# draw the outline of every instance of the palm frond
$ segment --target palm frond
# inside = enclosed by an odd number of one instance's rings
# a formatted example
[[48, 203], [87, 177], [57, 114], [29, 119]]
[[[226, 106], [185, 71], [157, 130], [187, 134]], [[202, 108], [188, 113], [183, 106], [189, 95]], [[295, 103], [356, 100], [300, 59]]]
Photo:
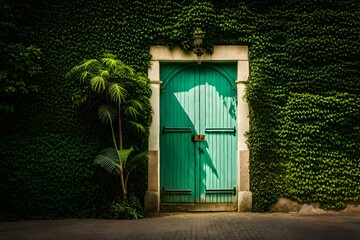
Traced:
[[125, 114], [134, 118], [135, 119], [137, 119], [137, 116], [141, 114], [140, 113], [139, 110], [143, 110], [144, 106], [140, 101], [136, 100], [131, 100], [127, 101], [127, 107], [125, 109]]
[[136, 100], [128, 100], [127, 103], [127, 105], [125, 109], [125, 114], [134, 118], [135, 120], [139, 114], [140, 116], [140, 114], [139, 110], [143, 110], [144, 106], [143, 105], [140, 101]]
[[94, 77], [90, 80], [90, 84], [91, 84], [93, 90], [99, 93], [103, 91], [105, 88], [105, 86], [106, 82], [104, 78], [100, 76], [96, 76]]
[[112, 159], [115, 163], [119, 164], [120, 163], [119, 154], [118, 156], [118, 151], [114, 148], [106, 148], [102, 150], [99, 153], [99, 155], [104, 155]]
[[80, 82], [85, 82], [88, 76], [92, 77], [91, 76], [92, 73], [96, 72], [96, 69], [99, 68], [99, 61], [95, 59], [88, 59], [90, 60], [85, 60], [81, 62], [81, 63], [74, 67], [68, 72], [66, 73], [65, 77], [68, 78], [74, 77], [79, 78]]
[[90, 67], [98, 62], [98, 60], [94, 59], [88, 59], [90, 60], [85, 60], [83, 61], [78, 65], [72, 68], [66, 75], [66, 77], [71, 77], [73, 75], [80, 74], [85, 71], [89, 69]]
[[130, 105], [136, 108], [136, 109], [143, 110], [144, 106], [139, 100], [136, 100], [132, 99], [134, 100], [129, 100], [128, 103]]
[[105, 53], [104, 55], [103, 53], [103, 58], [111, 58], [116, 59], [117, 57], [117, 56], [111, 53]]
[[108, 92], [110, 96], [111, 99], [116, 102], [121, 103], [125, 100], [128, 95], [128, 94], [124, 87], [117, 83], [111, 83], [108, 88]]
[[112, 173], [117, 173], [117, 175], [120, 171], [119, 172], [120, 166], [120, 164], [116, 163], [113, 159], [107, 156], [100, 154], [101, 155], [97, 155], [94, 161], [94, 164], [98, 165], [105, 169], [107, 172]]
[[146, 131], [145, 127], [141, 124], [137, 122], [133, 121], [128, 121], [134, 126], [135, 126], [138, 131], [145, 132]]
[[73, 69], [77, 67], [77, 66], [73, 68], [65, 74], [65, 78], [70, 78], [76, 73], [78, 72]]
[[139, 111], [135, 108], [131, 106], [129, 106], [125, 108], [125, 114], [132, 117], [136, 119], [139, 114]]
[[117, 111], [116, 109], [108, 105], [100, 105], [98, 109], [98, 113], [100, 120], [105, 124], [109, 124], [107, 123], [112, 122], [114, 121], [116, 117]]
[[85, 71], [81, 73], [80, 80], [81, 82], [85, 82], [86, 77], [90, 75], [90, 72], [89, 71]]
[[79, 64], [78, 66], [73, 67], [70, 71], [66, 73], [65, 77], [68, 78], [73, 77], [71, 76], [77, 75], [82, 72], [79, 70], [80, 68]]
[[102, 68], [99, 72], [101, 77], [105, 78], [109, 78], [110, 76], [110, 74], [108, 70], [104, 70]]
[[95, 63], [96, 63], [99, 61], [95, 59], [90, 59], [88, 60], [87, 60], [82, 64], [79, 66], [81, 70], [85, 70], [89, 69], [89, 67]]
[[125, 149], [119, 150], [120, 160], [120, 164], [121, 164], [125, 165], [128, 158], [131, 153], [133, 152], [134, 148], [132, 147], [128, 149]]
[[112, 54], [104, 54], [100, 61], [107, 67], [112, 70], [115, 75], [122, 76], [133, 76], [134, 74], [134, 69], [128, 66], [118, 59], [116, 59], [116, 56]]
[[116, 69], [117, 66], [123, 62], [119, 61], [121, 60], [115, 59], [115, 56], [110, 54], [105, 55], [102, 59], [101, 57], [101, 62], [106, 66], [111, 69]]
[[134, 76], [134, 69], [126, 65], [120, 61], [121, 62], [118, 62], [115, 70], [115, 74], [116, 74], [120, 76]]

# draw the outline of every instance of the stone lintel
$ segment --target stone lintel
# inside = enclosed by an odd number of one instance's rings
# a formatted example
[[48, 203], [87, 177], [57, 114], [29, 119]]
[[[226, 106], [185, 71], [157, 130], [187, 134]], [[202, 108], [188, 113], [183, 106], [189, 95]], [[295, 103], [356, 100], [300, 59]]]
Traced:
[[[201, 61], [248, 61], [248, 46], [230, 45], [215, 45], [214, 48], [213, 54], [206, 53], [201, 57]], [[191, 51], [185, 53], [182, 49], [178, 48], [169, 49], [168, 47], [161, 45], [154, 45], [150, 47], [150, 53], [152, 56], [152, 61], [167, 61], [180, 62], [182, 61], [186, 62], [193, 61], [197, 61], [197, 56]], [[155, 67], [155, 65], [152, 66]]]

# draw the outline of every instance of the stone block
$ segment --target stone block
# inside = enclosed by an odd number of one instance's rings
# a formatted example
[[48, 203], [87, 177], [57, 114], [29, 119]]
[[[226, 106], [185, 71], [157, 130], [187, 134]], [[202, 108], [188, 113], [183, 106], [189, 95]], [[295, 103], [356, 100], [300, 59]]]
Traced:
[[158, 192], [152, 191], [146, 191], [145, 196], [145, 209], [146, 211], [154, 213], [155, 212], [159, 212], [160, 208], [160, 196]]
[[240, 178], [239, 191], [242, 192], [248, 192], [250, 189], [250, 184], [249, 165], [249, 150], [241, 150], [240, 152], [239, 150], [240, 168]]
[[347, 204], [347, 207], [343, 210], [341, 211], [348, 213], [360, 213], [360, 203], [351, 203]]
[[159, 171], [159, 151], [148, 151], [148, 190], [151, 191], [159, 192], [160, 191], [159, 184], [160, 180]]
[[238, 194], [238, 212], [251, 212], [252, 210], [252, 192], [248, 191], [239, 191]]
[[285, 213], [294, 212], [298, 212], [301, 210], [302, 206], [303, 205], [296, 202], [297, 201], [292, 201], [289, 199], [280, 197], [277, 202], [270, 207], [270, 212], [287, 212]]

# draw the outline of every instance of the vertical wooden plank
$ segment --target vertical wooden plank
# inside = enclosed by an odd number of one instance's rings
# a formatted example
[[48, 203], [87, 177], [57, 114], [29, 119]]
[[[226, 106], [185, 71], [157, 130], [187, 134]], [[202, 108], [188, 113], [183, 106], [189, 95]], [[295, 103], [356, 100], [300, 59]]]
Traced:
[[[161, 126], [180, 128], [190, 127], [193, 133], [172, 133], [160, 134], [161, 149], [160, 153], [161, 177], [161, 187], [168, 189], [191, 189], [192, 195], [176, 194], [162, 194], [162, 202], [184, 202], [213, 203], [234, 202], [237, 196], [227, 193], [206, 194], [206, 189], [232, 189], [236, 184], [237, 171], [236, 166], [236, 136], [230, 132], [216, 132], [206, 133], [206, 128], [230, 129], [236, 126], [236, 91], [233, 91], [236, 74], [236, 65], [230, 63], [214, 65], [203, 63], [205, 64], [187, 67], [182, 64], [164, 64], [165, 70], [161, 77], [162, 81], [171, 75], [171, 79], [167, 79], [162, 90], [160, 106]], [[191, 143], [191, 134], [205, 134], [205, 142]]]
[[[209, 66], [203, 65], [202, 72], [202, 77], [205, 79], [200, 81], [205, 87], [206, 102], [204, 106], [205, 122], [205, 128], [219, 129], [219, 132], [208, 132], [205, 136], [207, 147], [207, 153], [203, 156], [204, 160], [206, 178], [204, 182], [204, 188], [210, 190], [229, 190], [236, 186], [236, 153], [235, 149], [236, 143], [236, 137], [231, 133], [220, 132], [222, 129], [230, 129], [236, 126], [236, 114], [232, 114], [236, 112], [235, 91], [233, 91], [233, 86], [229, 80], [236, 80], [223, 75], [220, 69]], [[214, 194], [206, 194], [205, 203], [219, 203], [234, 202], [236, 198], [232, 194], [226, 193], [218, 193]]]
[[[166, 192], [162, 191], [161, 202], [194, 202], [195, 198], [194, 175], [194, 148], [191, 141], [191, 136], [194, 129], [193, 118], [194, 114], [193, 101], [195, 100], [193, 88], [195, 84], [191, 69], [186, 71], [178, 71], [162, 88], [160, 99], [160, 113], [161, 117], [160, 121], [161, 127], [172, 128], [172, 131], [161, 133], [160, 142], [161, 147], [160, 154], [160, 164], [161, 168], [160, 179], [161, 187], [168, 191]], [[179, 191], [190, 190], [192, 194], [183, 194]], [[190, 127], [190, 131], [181, 131], [181, 129], [186, 129]], [[170, 66], [173, 70], [178, 68], [175, 66]], [[165, 73], [169, 74], [171, 71], [166, 70]]]

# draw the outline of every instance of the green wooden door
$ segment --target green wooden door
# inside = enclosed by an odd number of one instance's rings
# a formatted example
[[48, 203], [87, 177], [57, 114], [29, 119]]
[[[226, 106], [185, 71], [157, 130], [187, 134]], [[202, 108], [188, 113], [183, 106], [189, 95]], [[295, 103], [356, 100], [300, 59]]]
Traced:
[[161, 127], [160, 140], [160, 172], [161, 196], [162, 202], [201, 203], [227, 203], [236, 201], [237, 170], [236, 153], [237, 140], [236, 133], [236, 65], [231, 63], [214, 65], [210, 64], [195, 65], [187, 64], [161, 64], [161, 77], [163, 81], [160, 99], [160, 123]]

